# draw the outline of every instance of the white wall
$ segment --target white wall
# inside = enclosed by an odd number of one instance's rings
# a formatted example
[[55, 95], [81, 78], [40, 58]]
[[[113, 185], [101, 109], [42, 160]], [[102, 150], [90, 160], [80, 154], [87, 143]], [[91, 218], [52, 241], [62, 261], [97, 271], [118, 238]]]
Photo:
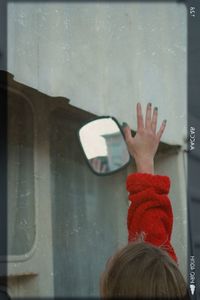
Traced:
[[113, 2], [99, 3], [95, 1], [82, 3], [75, 2], [51, 3], [9, 3], [8, 8], [8, 71], [14, 74], [16, 80], [35, 88], [49, 95], [68, 97], [73, 105], [100, 115], [113, 115], [121, 121], [127, 121], [132, 128], [136, 130], [136, 118], [135, 107], [139, 100], [145, 109], [146, 103], [150, 101], [159, 108], [159, 125], [164, 118], [168, 120], [167, 127], [162, 140], [171, 144], [183, 144], [183, 137], [186, 132], [187, 117], [186, 112], [187, 60], [186, 46], [187, 16], [186, 8], [183, 4], [171, 3], [161, 3]]

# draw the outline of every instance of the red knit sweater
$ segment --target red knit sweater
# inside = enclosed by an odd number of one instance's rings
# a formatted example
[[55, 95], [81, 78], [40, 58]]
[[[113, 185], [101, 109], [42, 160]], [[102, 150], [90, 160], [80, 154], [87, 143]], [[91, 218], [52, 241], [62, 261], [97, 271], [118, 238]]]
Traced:
[[129, 199], [131, 203], [128, 210], [128, 217], [127, 221], [128, 229], [128, 242], [132, 241], [136, 239], [138, 234], [143, 233], [145, 234], [144, 240], [152, 244], [160, 247], [167, 251], [170, 256], [177, 262], [177, 258], [174, 250], [171, 244], [171, 237], [173, 222], [173, 214], [171, 204], [168, 195], [170, 187], [170, 180], [168, 176], [155, 175], [147, 173], [135, 173], [128, 175], [126, 183], [127, 189], [129, 193]]

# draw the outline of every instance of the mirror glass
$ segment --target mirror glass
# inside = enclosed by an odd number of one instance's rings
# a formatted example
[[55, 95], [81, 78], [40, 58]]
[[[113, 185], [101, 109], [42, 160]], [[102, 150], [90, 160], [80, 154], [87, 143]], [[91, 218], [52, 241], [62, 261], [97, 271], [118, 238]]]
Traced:
[[88, 162], [93, 171], [97, 174], [105, 175], [118, 170], [125, 166], [130, 161], [130, 156], [122, 133], [116, 121], [111, 117], [107, 117], [103, 118], [100, 118], [90, 122], [82, 127], [79, 131], [79, 136], [82, 147]]

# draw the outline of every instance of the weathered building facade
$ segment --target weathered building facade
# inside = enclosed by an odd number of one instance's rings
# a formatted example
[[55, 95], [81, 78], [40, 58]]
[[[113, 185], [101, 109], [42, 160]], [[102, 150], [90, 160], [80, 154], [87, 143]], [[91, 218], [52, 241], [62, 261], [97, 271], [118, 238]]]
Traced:
[[126, 175], [136, 169], [133, 161], [125, 170], [108, 177], [98, 177], [90, 172], [85, 162], [77, 140], [77, 131], [83, 123], [95, 116], [108, 115], [114, 116], [121, 122], [126, 121], [136, 132], [136, 103], [140, 101], [144, 109], [148, 101], [159, 108], [159, 125], [163, 119], [169, 120], [155, 161], [156, 173], [170, 176], [171, 182], [170, 197], [174, 211], [174, 224], [172, 242], [179, 258], [181, 271], [186, 275], [187, 241], [186, 169], [185, 138], [187, 129], [186, 72], [186, 10], [184, 5], [175, 3], [101, 2], [87, 3], [71, 2], [15, 3], [11, 1], [8, 5], [8, 53], [7, 70], [15, 76], [9, 75], [8, 86], [8, 227], [8, 284], [9, 292], [13, 297], [90, 296], [97, 296], [99, 292], [99, 278], [107, 259], [119, 247], [127, 243], [126, 219], [128, 206], [128, 200], [125, 184]]

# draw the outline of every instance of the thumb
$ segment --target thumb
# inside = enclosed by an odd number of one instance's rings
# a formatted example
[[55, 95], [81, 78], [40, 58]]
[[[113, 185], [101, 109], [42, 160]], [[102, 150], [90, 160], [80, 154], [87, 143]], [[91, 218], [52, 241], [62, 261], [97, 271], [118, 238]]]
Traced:
[[123, 130], [125, 137], [126, 142], [129, 142], [132, 138], [131, 130], [128, 125], [127, 123], [124, 123], [122, 124]]

